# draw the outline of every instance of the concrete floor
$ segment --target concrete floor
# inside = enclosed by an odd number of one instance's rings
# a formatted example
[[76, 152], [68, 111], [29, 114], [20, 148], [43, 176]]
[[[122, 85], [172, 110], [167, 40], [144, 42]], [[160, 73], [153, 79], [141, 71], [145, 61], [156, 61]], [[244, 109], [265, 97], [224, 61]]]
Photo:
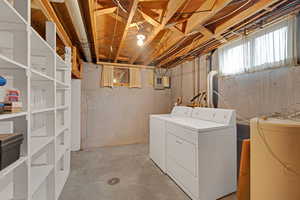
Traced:
[[[148, 145], [126, 145], [128, 146], [116, 147], [110, 147], [94, 149], [89, 151], [84, 151], [73, 153], [71, 163], [71, 171], [70, 176], [59, 200], [146, 200], [190, 200], [188, 196], [169, 178], [162, 173], [152, 162], [148, 156]], [[109, 179], [113, 178], [116, 177], [120, 179], [119, 183], [112, 186], [107, 183]], [[222, 199], [225, 200], [235, 200], [235, 196], [233, 196]]]

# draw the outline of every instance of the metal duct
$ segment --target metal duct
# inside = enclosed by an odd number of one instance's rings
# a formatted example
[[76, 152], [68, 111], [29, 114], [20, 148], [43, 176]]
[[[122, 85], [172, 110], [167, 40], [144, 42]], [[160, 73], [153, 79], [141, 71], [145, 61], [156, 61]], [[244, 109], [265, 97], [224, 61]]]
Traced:
[[75, 27], [75, 29], [80, 41], [79, 41], [81, 46], [82, 46], [84, 53], [84, 55], [87, 61], [90, 62], [92, 61], [91, 56], [90, 47], [84, 24], [81, 14], [80, 8], [77, 0], [51, 0], [51, 2], [62, 3], [66, 2], [65, 3], [70, 15], [72, 22]]

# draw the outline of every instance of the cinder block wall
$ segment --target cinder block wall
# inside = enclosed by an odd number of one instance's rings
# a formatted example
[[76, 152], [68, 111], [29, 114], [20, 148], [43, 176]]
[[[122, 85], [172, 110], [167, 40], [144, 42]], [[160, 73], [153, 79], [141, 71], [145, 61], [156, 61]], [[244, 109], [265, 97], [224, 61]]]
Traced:
[[[286, 113], [300, 111], [300, 67], [282, 67], [280, 68], [267, 70], [259, 72], [228, 76], [219, 76], [219, 92], [222, 96], [219, 100], [219, 107], [224, 108], [236, 109], [239, 117], [245, 119], [249, 119], [253, 117], [271, 114], [275, 112]], [[193, 87], [193, 82], [191, 82], [193, 61], [178, 66], [172, 69], [172, 91], [172, 101], [175, 101], [178, 96], [183, 95], [184, 104], [188, 103], [192, 96]], [[204, 58], [207, 56], [202, 56], [200, 59], [200, 79], [199, 81], [201, 89], [206, 88], [206, 78], [208, 70], [208, 61]], [[217, 54], [214, 54], [213, 59], [213, 70], [218, 70]]]
[[139, 143], [148, 143], [149, 125], [149, 115], [154, 114], [169, 113], [171, 108], [171, 90], [154, 90], [152, 86], [149, 83], [149, 75], [148, 70], [142, 70], [142, 82], [143, 87], [140, 89], [136, 89], [124, 87], [116, 87], [112, 89], [108, 88], [100, 88], [100, 80], [101, 66], [87, 63], [84, 66], [84, 71], [82, 83], [82, 132], [82, 147], [87, 148], [119, 145]]

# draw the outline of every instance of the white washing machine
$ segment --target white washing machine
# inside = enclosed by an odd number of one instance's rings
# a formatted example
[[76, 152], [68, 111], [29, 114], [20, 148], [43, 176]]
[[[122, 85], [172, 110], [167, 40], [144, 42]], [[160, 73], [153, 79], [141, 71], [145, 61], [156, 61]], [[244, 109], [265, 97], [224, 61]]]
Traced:
[[231, 110], [207, 108], [196, 108], [191, 110], [191, 116], [182, 116], [178, 117], [166, 116], [157, 116], [150, 121], [150, 155], [153, 161], [168, 175], [194, 200], [215, 200], [227, 195], [236, 191], [236, 130], [235, 111]]

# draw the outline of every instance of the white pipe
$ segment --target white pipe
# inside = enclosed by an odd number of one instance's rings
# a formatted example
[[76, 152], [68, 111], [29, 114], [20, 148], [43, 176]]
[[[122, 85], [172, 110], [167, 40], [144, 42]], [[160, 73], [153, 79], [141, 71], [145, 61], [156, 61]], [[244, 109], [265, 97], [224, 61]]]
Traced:
[[86, 58], [88, 62], [91, 62], [91, 56], [90, 47], [87, 35], [84, 24], [81, 14], [80, 8], [77, 0], [54, 0], [57, 1], [64, 1], [71, 17], [72, 21], [73, 25], [74, 24], [76, 32], [78, 36]]
[[50, 0], [50, 2], [57, 3], [64, 3], [64, 0]]
[[214, 87], [213, 82], [214, 77], [219, 73], [216, 71], [212, 71], [210, 72], [209, 72], [207, 80], [207, 99], [208, 107], [214, 108], [212, 107], [214, 107], [213, 102], [213, 92], [214, 94], [213, 87]]

